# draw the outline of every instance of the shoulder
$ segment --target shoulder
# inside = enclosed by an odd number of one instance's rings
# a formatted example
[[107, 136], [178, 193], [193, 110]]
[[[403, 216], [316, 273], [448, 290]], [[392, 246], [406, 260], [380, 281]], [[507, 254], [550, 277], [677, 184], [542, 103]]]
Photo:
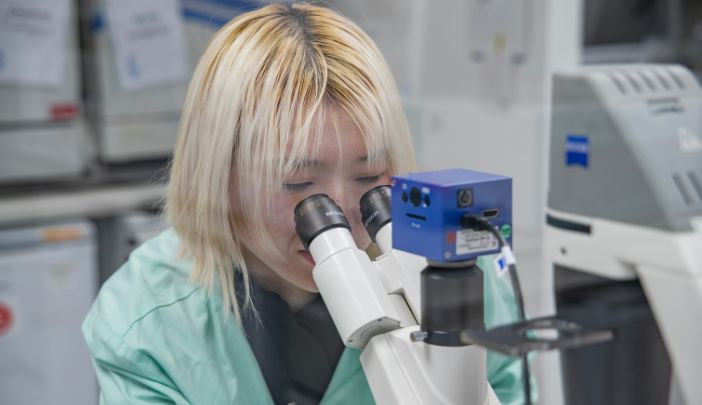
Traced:
[[96, 368], [101, 388], [104, 393], [112, 387], [111, 396], [119, 397], [124, 389], [134, 390], [136, 386], [152, 385], [170, 399], [181, 394], [196, 403], [225, 403], [236, 397], [236, 403], [261, 403], [245, 400], [250, 395], [265, 393], [262, 377], [250, 371], [251, 365], [256, 364], [245, 337], [233, 316], [225, 316], [221, 295], [218, 291], [208, 292], [203, 288], [194, 284], [190, 278], [192, 265], [179, 257], [179, 239], [173, 230], [168, 230], [133, 251], [128, 260], [103, 286], [81, 328]]
[[[179, 257], [180, 241], [174, 231], [169, 229], [141, 246], [132, 253], [127, 261], [102, 287], [82, 326], [84, 337], [93, 357], [111, 361], [123, 355], [116, 352], [117, 348], [127, 348], [134, 353], [142, 353], [160, 361], [162, 357], [171, 358], [177, 354], [181, 361], [199, 362], [209, 362], [212, 357], [210, 341], [217, 338], [213, 333], [243, 340], [234, 317], [225, 315], [221, 295], [218, 291], [209, 292], [191, 280], [192, 263]], [[180, 347], [181, 351], [174, 353], [169, 349]]]
[[190, 281], [191, 264], [179, 257], [179, 239], [173, 230], [169, 229], [145, 243], [133, 252], [126, 263], [111, 277], [103, 285], [85, 321], [84, 328], [90, 324], [99, 322], [108, 327], [117, 335], [123, 336], [140, 321], [154, 312], [168, 312], [167, 308], [174, 305], [183, 305], [184, 300], [202, 299], [202, 294], [197, 294], [201, 289]]

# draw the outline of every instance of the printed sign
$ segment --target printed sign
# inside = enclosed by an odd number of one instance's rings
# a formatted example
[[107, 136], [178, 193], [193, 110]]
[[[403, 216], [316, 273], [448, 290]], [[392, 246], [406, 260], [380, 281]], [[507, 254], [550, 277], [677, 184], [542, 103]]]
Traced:
[[68, 34], [71, 23], [71, 0], [0, 0], [0, 82], [35, 87], [57, 87], [64, 82]]
[[182, 13], [178, 0], [107, 0], [108, 24], [112, 40], [121, 88], [126, 91], [140, 90], [144, 88], [185, 81], [187, 73], [187, 48], [185, 42]]

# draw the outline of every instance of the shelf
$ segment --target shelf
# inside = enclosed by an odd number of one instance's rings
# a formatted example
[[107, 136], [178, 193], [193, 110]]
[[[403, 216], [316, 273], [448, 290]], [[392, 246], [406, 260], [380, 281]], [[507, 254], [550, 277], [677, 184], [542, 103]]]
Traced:
[[102, 217], [116, 214], [130, 210], [148, 207], [157, 207], [165, 196], [166, 188], [166, 183], [147, 184], [142, 182], [136, 184], [124, 184], [104, 186], [96, 186], [89, 189], [75, 189], [65, 190], [37, 191], [16, 196], [0, 196], [0, 226], [22, 225], [28, 223], [45, 222], [65, 218], [88, 217]]

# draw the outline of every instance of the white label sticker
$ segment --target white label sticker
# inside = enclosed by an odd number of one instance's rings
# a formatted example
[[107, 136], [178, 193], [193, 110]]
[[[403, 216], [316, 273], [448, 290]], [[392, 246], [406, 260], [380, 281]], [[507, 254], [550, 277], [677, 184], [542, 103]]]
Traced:
[[499, 255], [495, 258], [494, 263], [494, 268], [498, 278], [501, 278], [506, 272], [508, 268], [507, 262], [505, 258], [501, 253], [500, 255]]
[[489, 232], [485, 231], [463, 230], [456, 231], [456, 254], [461, 255], [474, 253], [478, 253], [486, 251], [493, 250], [498, 248], [498, 240]]
[[126, 91], [136, 90], [171, 83], [185, 81], [187, 72], [187, 52], [180, 3], [176, 0], [153, 0], [146, 2], [142, 0], [108, 0], [108, 24], [112, 38], [121, 87]]
[[73, 23], [70, 18], [71, 10], [71, 0], [0, 0], [0, 83], [7, 83], [41, 87], [55, 87], [64, 82], [66, 55], [66, 45], [69, 29]]

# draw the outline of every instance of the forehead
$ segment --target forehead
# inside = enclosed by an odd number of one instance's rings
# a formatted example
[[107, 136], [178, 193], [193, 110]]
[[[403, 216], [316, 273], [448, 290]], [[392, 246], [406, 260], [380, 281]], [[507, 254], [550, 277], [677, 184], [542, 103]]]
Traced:
[[318, 130], [311, 134], [303, 145], [294, 146], [297, 141], [293, 139], [287, 150], [286, 159], [296, 161], [296, 167], [321, 166], [335, 165], [341, 161], [345, 164], [354, 163], [362, 164], [368, 162], [368, 153], [363, 134], [354, 121], [348, 114], [339, 109], [329, 109], [323, 116], [318, 118]]

